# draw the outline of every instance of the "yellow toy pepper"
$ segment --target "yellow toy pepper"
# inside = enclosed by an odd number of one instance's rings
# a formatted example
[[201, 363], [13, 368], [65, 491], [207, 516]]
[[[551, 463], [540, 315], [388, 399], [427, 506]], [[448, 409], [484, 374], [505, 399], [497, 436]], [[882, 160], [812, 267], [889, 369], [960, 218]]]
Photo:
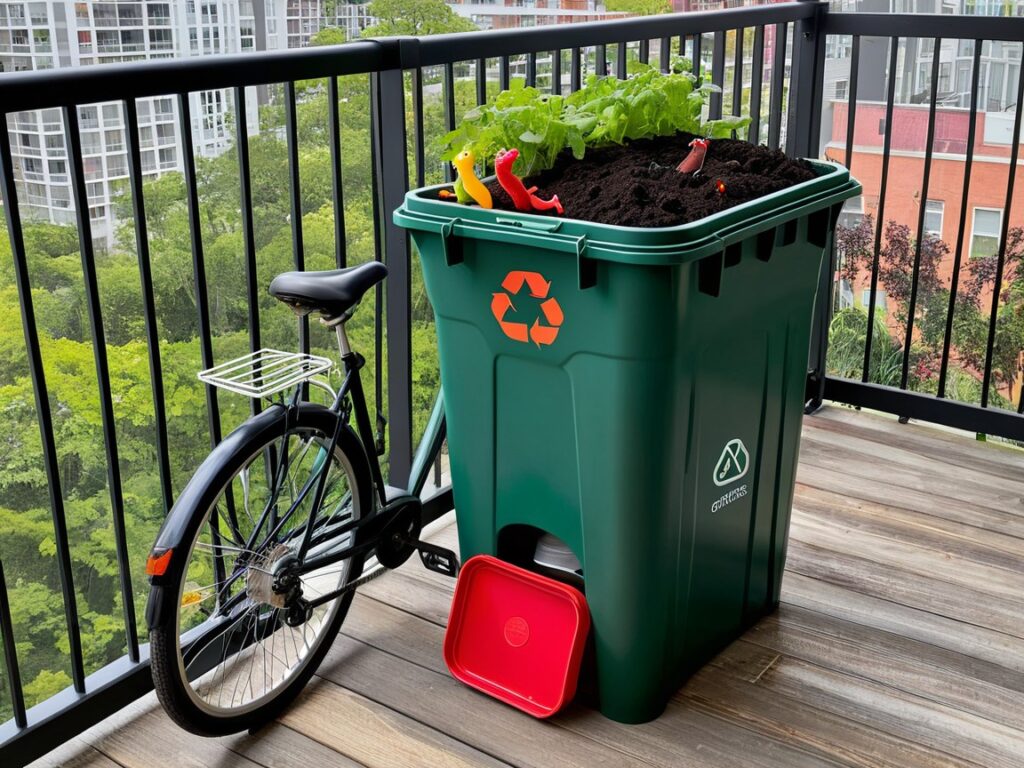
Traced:
[[[476, 176], [474, 170], [475, 157], [472, 152], [465, 150], [457, 155], [453, 161], [459, 180], [465, 192], [483, 208], [493, 208], [493, 203], [491, 195], [488, 189]], [[455, 191], [458, 192], [458, 186]]]

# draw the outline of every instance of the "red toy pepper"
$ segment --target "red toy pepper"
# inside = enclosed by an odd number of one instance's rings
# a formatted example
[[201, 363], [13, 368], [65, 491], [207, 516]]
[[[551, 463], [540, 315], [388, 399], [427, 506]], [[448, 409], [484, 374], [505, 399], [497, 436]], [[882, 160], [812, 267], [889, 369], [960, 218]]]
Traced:
[[534, 194], [536, 187], [526, 188], [522, 180], [517, 177], [512, 171], [512, 167], [519, 155], [518, 149], [502, 150], [497, 153], [495, 161], [495, 169], [497, 178], [500, 185], [511, 197], [517, 210], [523, 211], [555, 209], [558, 214], [562, 214], [564, 210], [556, 195], [546, 201], [539, 198]]
[[677, 171], [684, 173], [695, 173], [702, 169], [709, 144], [709, 140], [700, 138], [695, 138], [689, 145], [691, 150], [686, 157], [677, 167]]

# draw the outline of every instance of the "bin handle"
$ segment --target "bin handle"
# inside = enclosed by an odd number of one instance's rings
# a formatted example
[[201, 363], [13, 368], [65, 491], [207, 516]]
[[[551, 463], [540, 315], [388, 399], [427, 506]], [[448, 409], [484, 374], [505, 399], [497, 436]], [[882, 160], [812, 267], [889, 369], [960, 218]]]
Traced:
[[500, 227], [488, 226], [488, 222], [476, 222], [456, 217], [449, 218], [423, 212], [407, 210], [396, 212], [396, 217], [400, 217], [420, 225], [422, 229], [440, 234], [446, 263], [450, 266], [463, 262], [462, 243], [455, 235], [504, 243], [509, 242], [542, 248], [572, 255], [577, 259], [579, 288], [584, 289], [592, 287], [596, 284], [596, 263], [586, 255], [587, 235], [569, 235], [555, 232], [563, 222], [540, 223], [526, 222], [502, 217], [495, 220]]

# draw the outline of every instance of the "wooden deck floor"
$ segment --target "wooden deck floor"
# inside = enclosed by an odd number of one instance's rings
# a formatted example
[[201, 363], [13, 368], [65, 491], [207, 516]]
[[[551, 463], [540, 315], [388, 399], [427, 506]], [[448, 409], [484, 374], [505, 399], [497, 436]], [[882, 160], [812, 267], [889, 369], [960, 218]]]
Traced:
[[[152, 694], [49, 756], [39, 765], [151, 768], [155, 766], [517, 766], [594, 768], [598, 766], [779, 766], [966, 766], [1020, 768], [1024, 765], [1024, 454], [937, 430], [833, 407], [806, 421], [782, 608], [732, 645], [680, 690], [661, 719], [643, 726], [623, 726], [577, 706], [549, 722], [538, 722], [454, 682], [445, 669], [440, 650], [453, 583], [412, 563], [369, 584], [356, 597], [351, 614], [320, 673], [297, 703], [278, 721], [255, 734], [206, 741], [180, 731], [163, 716]], [[437, 531], [435, 539], [453, 544], [453, 525]]]

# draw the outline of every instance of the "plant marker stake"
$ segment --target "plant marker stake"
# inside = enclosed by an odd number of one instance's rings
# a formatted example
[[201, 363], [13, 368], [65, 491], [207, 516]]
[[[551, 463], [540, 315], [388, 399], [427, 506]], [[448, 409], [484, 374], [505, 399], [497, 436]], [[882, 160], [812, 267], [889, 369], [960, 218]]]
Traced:
[[691, 150], [683, 161], [678, 165], [676, 170], [683, 173], [697, 174], [702, 168], [705, 160], [707, 149], [710, 143], [709, 139], [696, 138], [688, 144]]
[[473, 153], [467, 150], [463, 150], [452, 161], [464, 189], [482, 208], [493, 209], [493, 202], [489, 190], [476, 176], [474, 170], [475, 157]]
[[514, 148], [509, 150], [502, 150], [498, 152], [495, 161], [495, 167], [496, 175], [500, 185], [511, 197], [517, 210], [523, 211], [555, 209], [557, 214], [562, 214], [564, 210], [556, 195], [546, 201], [541, 199], [534, 194], [536, 187], [526, 189], [524, 182], [512, 172], [512, 168], [519, 155], [519, 150]]

